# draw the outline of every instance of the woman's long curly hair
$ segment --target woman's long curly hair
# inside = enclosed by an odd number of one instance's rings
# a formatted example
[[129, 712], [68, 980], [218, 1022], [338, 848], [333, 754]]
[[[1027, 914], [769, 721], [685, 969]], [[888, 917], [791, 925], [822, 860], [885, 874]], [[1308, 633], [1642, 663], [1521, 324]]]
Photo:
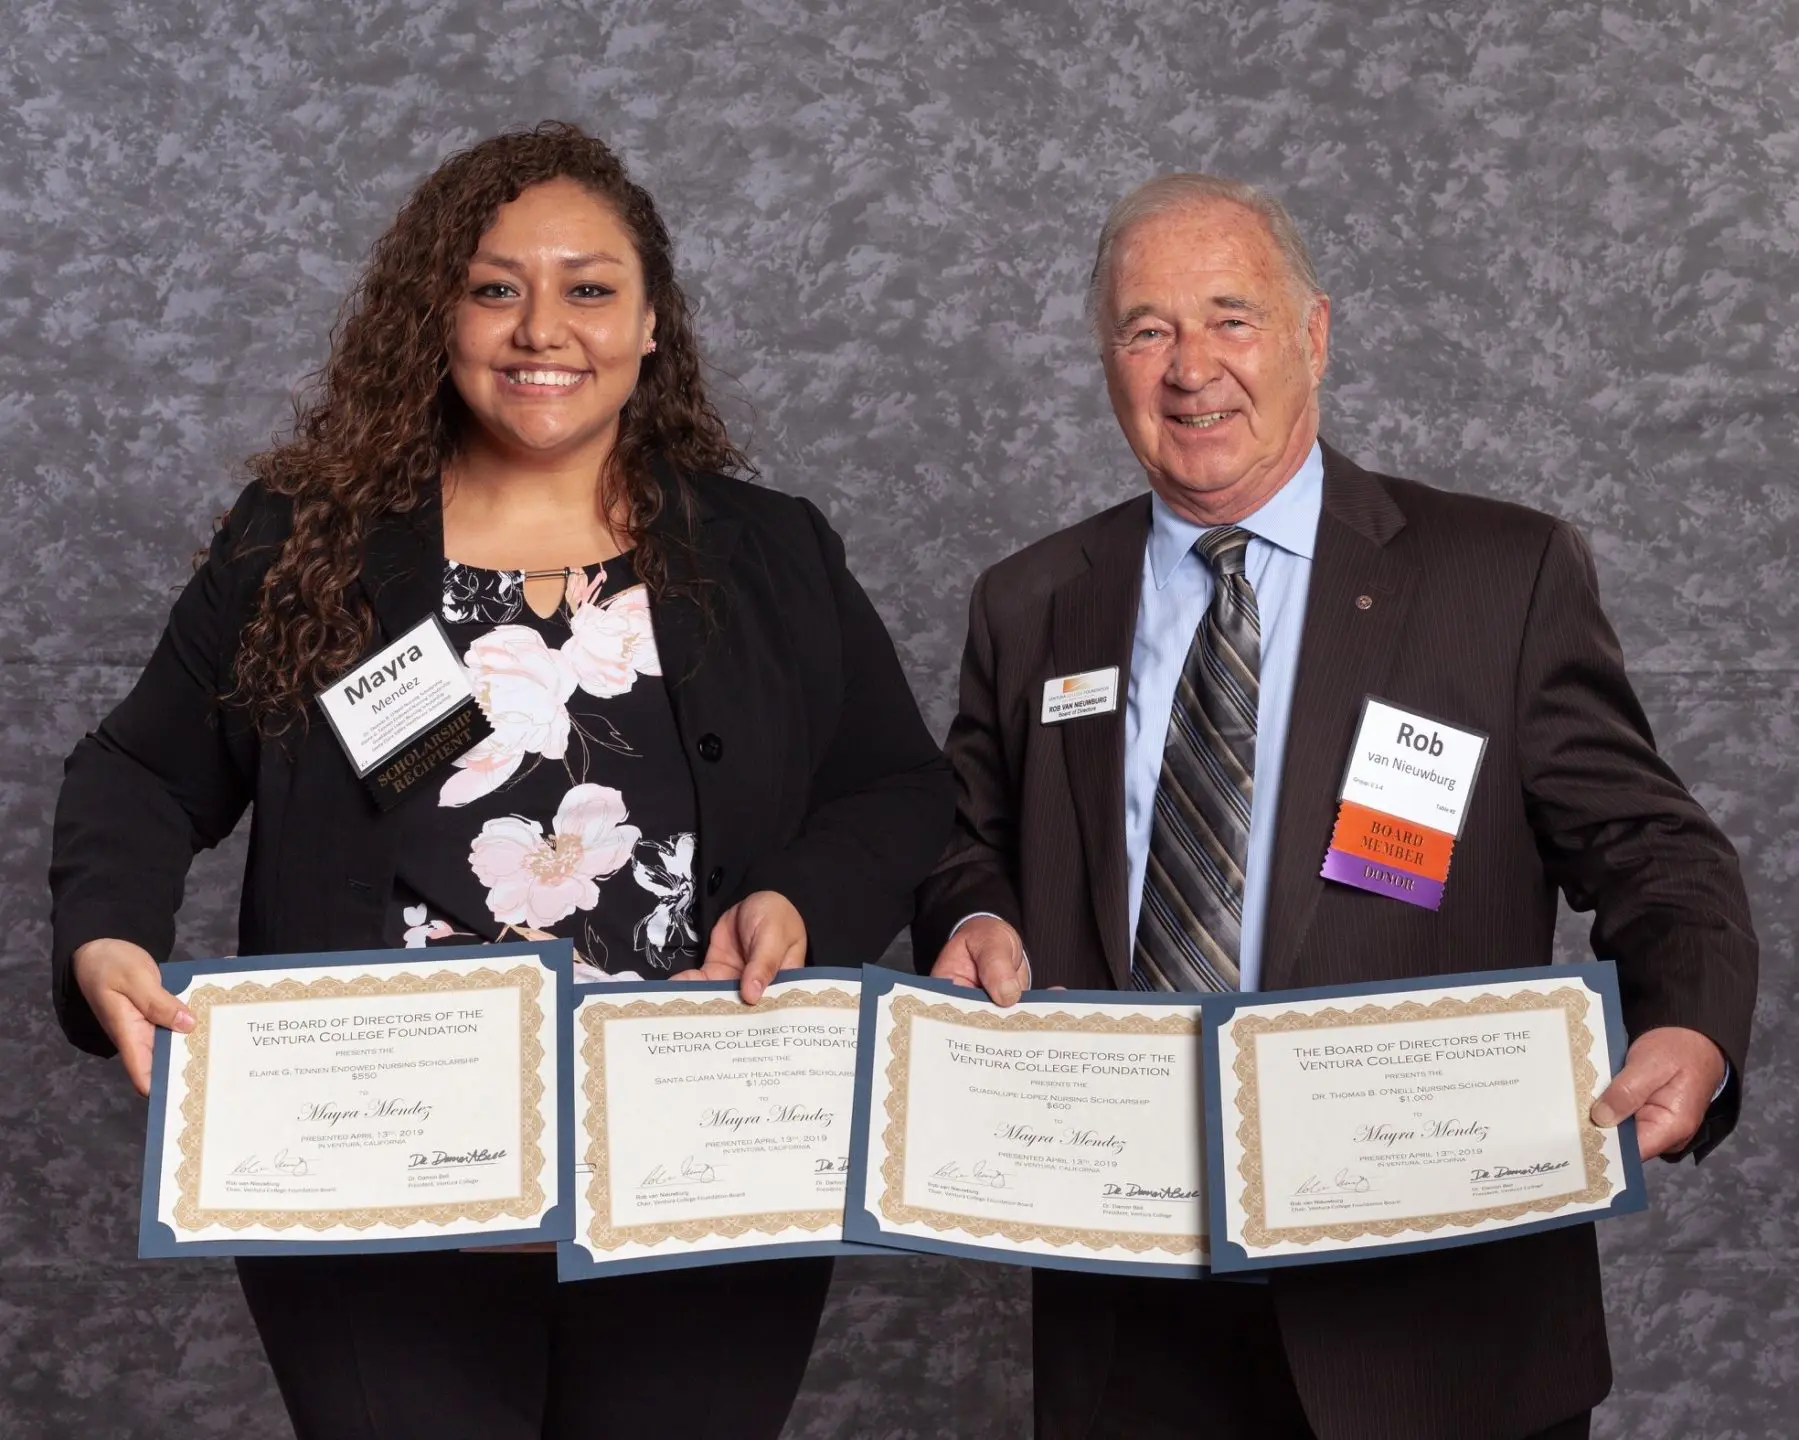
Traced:
[[676, 472], [678, 504], [691, 498], [678, 477], [685, 471], [753, 472], [706, 395], [688, 304], [673, 274], [671, 238], [649, 194], [630, 179], [614, 151], [570, 123], [545, 122], [528, 131], [503, 133], [449, 157], [416, 189], [380, 240], [334, 331], [329, 357], [298, 404], [291, 436], [248, 461], [252, 475], [269, 491], [292, 499], [292, 529], [266, 573], [256, 613], [241, 638], [233, 700], [247, 707], [265, 734], [285, 729], [315, 695], [365, 653], [374, 636], [374, 618], [356, 585], [370, 528], [384, 517], [408, 514], [435, 495], [443, 469], [457, 452], [469, 416], [449, 377], [448, 349], [456, 307], [466, 291], [468, 262], [499, 209], [533, 185], [564, 178], [576, 181], [611, 209], [635, 245], [656, 324], [656, 344], [620, 417], [617, 442], [599, 483], [608, 516], [622, 516], [638, 573], [657, 599], [669, 589], [669, 552], [683, 547], [684, 527], [651, 528], [665, 501], [649, 460], [660, 455]]

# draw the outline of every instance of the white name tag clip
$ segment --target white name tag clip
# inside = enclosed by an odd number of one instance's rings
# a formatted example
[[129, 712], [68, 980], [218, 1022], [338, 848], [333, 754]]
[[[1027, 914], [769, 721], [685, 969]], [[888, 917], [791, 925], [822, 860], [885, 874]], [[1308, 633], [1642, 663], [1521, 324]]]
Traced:
[[1041, 724], [1048, 725], [1117, 710], [1119, 667], [1113, 667], [1048, 679], [1044, 685], [1041, 710]]
[[384, 648], [358, 662], [346, 676], [320, 692], [319, 703], [348, 758], [382, 810], [391, 809], [414, 785], [426, 780], [492, 733], [466, 672], [437, 616], [431, 616]]

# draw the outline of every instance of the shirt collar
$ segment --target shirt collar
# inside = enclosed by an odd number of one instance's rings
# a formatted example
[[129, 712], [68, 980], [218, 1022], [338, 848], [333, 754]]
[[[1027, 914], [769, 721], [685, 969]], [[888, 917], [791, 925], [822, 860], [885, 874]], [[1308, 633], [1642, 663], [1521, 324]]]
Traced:
[[[1313, 557], [1317, 528], [1322, 506], [1323, 465], [1321, 447], [1316, 441], [1297, 472], [1256, 511], [1237, 524], [1253, 535], [1308, 561]], [[1214, 527], [1197, 525], [1175, 514], [1158, 494], [1152, 496], [1152, 528], [1148, 544], [1148, 555], [1157, 589], [1165, 588], [1181, 561], [1189, 554], [1201, 536]]]

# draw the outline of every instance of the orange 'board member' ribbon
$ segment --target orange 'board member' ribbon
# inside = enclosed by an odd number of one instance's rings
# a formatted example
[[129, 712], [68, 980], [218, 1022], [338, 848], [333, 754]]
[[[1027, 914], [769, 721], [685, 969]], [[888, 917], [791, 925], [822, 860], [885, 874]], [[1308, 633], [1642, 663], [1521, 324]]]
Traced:
[[1342, 802], [1329, 847], [1346, 855], [1375, 861], [1440, 883], [1445, 882], [1455, 841], [1450, 834], [1396, 818], [1347, 800]]

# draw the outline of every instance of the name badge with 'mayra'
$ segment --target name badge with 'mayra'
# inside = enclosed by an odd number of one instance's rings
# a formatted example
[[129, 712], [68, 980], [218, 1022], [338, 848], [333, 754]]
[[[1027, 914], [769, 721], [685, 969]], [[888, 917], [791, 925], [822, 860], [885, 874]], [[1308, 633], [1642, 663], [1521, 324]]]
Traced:
[[431, 778], [492, 733], [466, 672], [439, 620], [433, 615], [372, 655], [358, 662], [347, 675], [322, 691], [318, 701], [348, 759], [382, 810], [392, 809], [413, 787]]

